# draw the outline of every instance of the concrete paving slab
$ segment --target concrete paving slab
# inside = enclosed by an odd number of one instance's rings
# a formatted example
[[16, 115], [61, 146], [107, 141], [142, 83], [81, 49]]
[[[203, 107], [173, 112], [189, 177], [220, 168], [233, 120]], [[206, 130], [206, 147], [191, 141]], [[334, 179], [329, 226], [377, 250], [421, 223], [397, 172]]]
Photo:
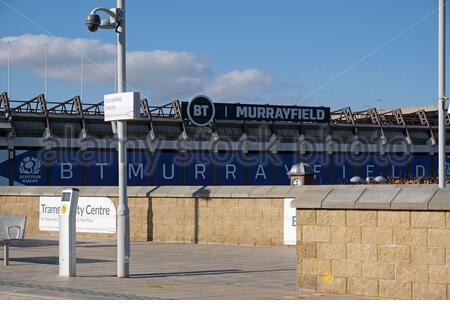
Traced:
[[199, 198], [207, 198], [214, 197], [215, 193], [220, 189], [220, 186], [207, 186], [203, 187], [199, 187], [193, 194], [194, 197]]
[[362, 195], [366, 188], [366, 186], [356, 185], [344, 185], [340, 186], [335, 186], [333, 189], [326, 197], [322, 202], [322, 208], [345, 209], [354, 209], [357, 201], [361, 195]]
[[450, 188], [446, 188], [444, 189], [438, 189], [434, 195], [428, 203], [428, 209], [431, 210], [441, 210], [450, 211]]
[[235, 186], [219, 186], [218, 188], [213, 194], [214, 197], [222, 198], [223, 197], [231, 197], [232, 193], [239, 187]]
[[77, 239], [77, 278], [58, 278], [58, 242], [56, 238], [25, 239], [25, 241], [11, 248], [11, 263], [9, 267], [0, 266], [0, 299], [296, 299], [300, 296], [296, 288], [296, 250], [292, 247], [251, 247], [224, 245], [186, 244], [143, 242], [132, 242], [131, 247], [130, 279], [116, 279], [116, 253], [115, 240]]
[[274, 194], [272, 192], [274, 186], [255, 186], [251, 192], [249, 193], [249, 197], [252, 198], [270, 198], [274, 197]]
[[391, 204], [391, 209], [398, 210], [428, 210], [428, 204], [438, 190], [438, 186], [403, 186], [401, 191], [397, 195], [394, 199]]
[[253, 186], [238, 186], [233, 192], [231, 196], [235, 198], [248, 198], [250, 193], [252, 192], [255, 187]]
[[356, 209], [377, 209], [381, 210], [386, 209], [390, 209], [391, 203], [396, 196], [400, 191], [402, 187], [394, 185], [381, 185], [377, 186], [368, 186], [363, 194], [359, 198], [356, 203]]
[[94, 197], [96, 192], [101, 188], [98, 186], [84, 186], [79, 188], [80, 192], [79, 191], [79, 196], [88, 197]]
[[194, 193], [198, 190], [202, 188], [203, 187], [197, 186], [178, 186], [180, 187], [173, 188], [168, 192], [168, 196], [171, 197], [192, 197]]
[[102, 186], [104, 187], [101, 187], [96, 191], [94, 195], [97, 197], [103, 197], [107, 196], [111, 194], [113, 194], [113, 196], [117, 196], [117, 187], [106, 186]]
[[147, 186], [143, 187], [137, 191], [136, 192], [136, 197], [150, 197], [152, 193], [158, 189], [160, 187], [156, 186]]
[[167, 197], [169, 193], [173, 187], [169, 186], [158, 186], [158, 187], [152, 190], [150, 194], [151, 197]]
[[307, 209], [313, 209], [322, 208], [322, 203], [323, 201], [333, 189], [333, 186], [300, 186], [296, 187], [293, 187], [289, 193], [288, 192], [288, 197], [296, 198], [291, 202], [291, 207]]
[[132, 197], [136, 197], [139, 193], [140, 195], [141, 190], [147, 189], [149, 187], [141, 186], [130, 186], [127, 188], [127, 192], [128, 196]]
[[56, 187], [46, 186], [43, 186], [39, 187], [39, 196], [60, 196], [62, 191], [65, 187]]
[[8, 186], [4, 186], [0, 188], [0, 196], [4, 196], [8, 195], [9, 188]]
[[10, 196], [20, 195], [20, 192], [25, 190], [28, 187], [24, 186], [9, 186], [5, 188], [6, 190], [6, 195], [12, 195]]
[[[18, 194], [22, 196], [39, 196], [40, 194], [40, 190], [39, 192], [40, 186], [29, 186], [25, 188], [23, 188], [19, 191], [17, 191]], [[0, 188], [0, 189], [4, 189], [2, 188]]]
[[289, 193], [292, 189], [292, 186], [275, 186], [271, 189], [270, 193], [272, 197], [287, 198]]

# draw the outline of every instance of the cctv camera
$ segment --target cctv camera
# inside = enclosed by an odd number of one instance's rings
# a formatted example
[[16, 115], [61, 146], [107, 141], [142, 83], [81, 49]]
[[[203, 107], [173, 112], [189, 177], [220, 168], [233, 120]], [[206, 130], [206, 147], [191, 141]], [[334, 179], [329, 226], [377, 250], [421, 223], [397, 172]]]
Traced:
[[98, 30], [101, 23], [101, 20], [99, 15], [95, 14], [91, 14], [86, 18], [86, 22], [85, 23], [87, 27], [90, 32], [95, 32]]

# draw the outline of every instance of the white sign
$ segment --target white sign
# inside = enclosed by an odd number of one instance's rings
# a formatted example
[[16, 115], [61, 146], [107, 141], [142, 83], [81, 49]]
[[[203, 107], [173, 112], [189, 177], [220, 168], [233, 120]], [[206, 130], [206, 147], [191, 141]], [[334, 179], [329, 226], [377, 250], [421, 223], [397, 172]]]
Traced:
[[287, 245], [296, 245], [296, 208], [291, 208], [291, 203], [294, 199], [290, 198], [288, 199], [284, 199], [284, 244]]
[[[109, 198], [103, 197], [79, 197], [78, 202], [76, 228], [77, 232], [96, 233], [116, 233], [116, 209], [113, 203]], [[39, 210], [39, 229], [42, 231], [59, 231], [59, 215], [61, 203], [61, 197], [40, 197]]]
[[104, 96], [104, 109], [105, 121], [127, 120], [138, 119], [140, 116], [140, 92], [125, 92], [123, 93], [109, 94]]

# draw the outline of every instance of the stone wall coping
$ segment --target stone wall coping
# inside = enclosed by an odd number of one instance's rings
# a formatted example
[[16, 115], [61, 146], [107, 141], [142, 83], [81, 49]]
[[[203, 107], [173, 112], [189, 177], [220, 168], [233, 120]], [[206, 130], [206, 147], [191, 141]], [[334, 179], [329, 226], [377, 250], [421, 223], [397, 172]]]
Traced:
[[421, 210], [438, 211], [446, 210], [450, 211], [450, 188], [440, 190], [437, 185], [357, 185], [353, 186], [343, 185], [337, 186], [319, 186], [299, 187], [299, 191], [296, 198], [291, 204], [291, 206], [299, 209], [345, 209], [349, 210], [353, 209], [380, 210]]
[[[128, 186], [128, 197], [152, 197], [183, 198], [187, 197], [204, 198], [230, 198], [295, 198], [298, 191], [298, 187], [286, 186]], [[65, 187], [59, 186], [6, 186], [0, 188], [0, 195], [5, 196], [59, 196]], [[118, 197], [118, 188], [114, 186], [85, 186], [81, 187], [73, 186], [80, 190], [80, 196], [89, 197]]]
[[[437, 185], [323, 185], [319, 186], [129, 186], [128, 191], [129, 197], [199, 198], [295, 198], [291, 205], [296, 208], [303, 209], [334, 209], [399, 210], [431, 210], [450, 211], [450, 188], [440, 190]], [[65, 187], [57, 186], [6, 186], [0, 188], [0, 195], [7, 196], [59, 196]], [[118, 197], [117, 187], [113, 186], [86, 187], [79, 187], [81, 196]]]

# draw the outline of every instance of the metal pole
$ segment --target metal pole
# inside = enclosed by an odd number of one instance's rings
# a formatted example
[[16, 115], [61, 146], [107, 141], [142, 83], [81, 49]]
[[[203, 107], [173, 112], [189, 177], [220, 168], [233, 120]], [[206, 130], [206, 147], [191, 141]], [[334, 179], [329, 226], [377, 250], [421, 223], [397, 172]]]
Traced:
[[[117, 276], [120, 278], [125, 278], [129, 276], [130, 248], [130, 233], [129, 212], [127, 194], [127, 183], [126, 148], [125, 144], [126, 138], [126, 121], [117, 121], [118, 143], [118, 153], [119, 195], [119, 201], [117, 221]], [[117, 57], [118, 61], [117, 66], [117, 93], [126, 92], [126, 60], [125, 15], [123, 15], [121, 24], [118, 29], [117, 38]], [[125, 0], [117, 0], [117, 8], [125, 11]]]
[[84, 57], [82, 54], [81, 58], [81, 62], [80, 79], [80, 100], [83, 101], [83, 89], [84, 73]]
[[10, 67], [11, 49], [11, 44], [9, 40], [8, 43], [8, 53], [7, 70], [7, 88], [8, 96], [11, 97], [10, 86]]
[[48, 59], [48, 47], [46, 43], [45, 46], [45, 52], [44, 69], [44, 96], [47, 97], [47, 77]]
[[446, 0], [439, 0], [439, 99], [438, 103], [439, 115], [439, 169], [439, 188], [445, 188], [446, 184], [446, 180], [445, 163], [446, 158], [445, 149], [445, 106], [446, 102], [445, 89], [445, 30]]

